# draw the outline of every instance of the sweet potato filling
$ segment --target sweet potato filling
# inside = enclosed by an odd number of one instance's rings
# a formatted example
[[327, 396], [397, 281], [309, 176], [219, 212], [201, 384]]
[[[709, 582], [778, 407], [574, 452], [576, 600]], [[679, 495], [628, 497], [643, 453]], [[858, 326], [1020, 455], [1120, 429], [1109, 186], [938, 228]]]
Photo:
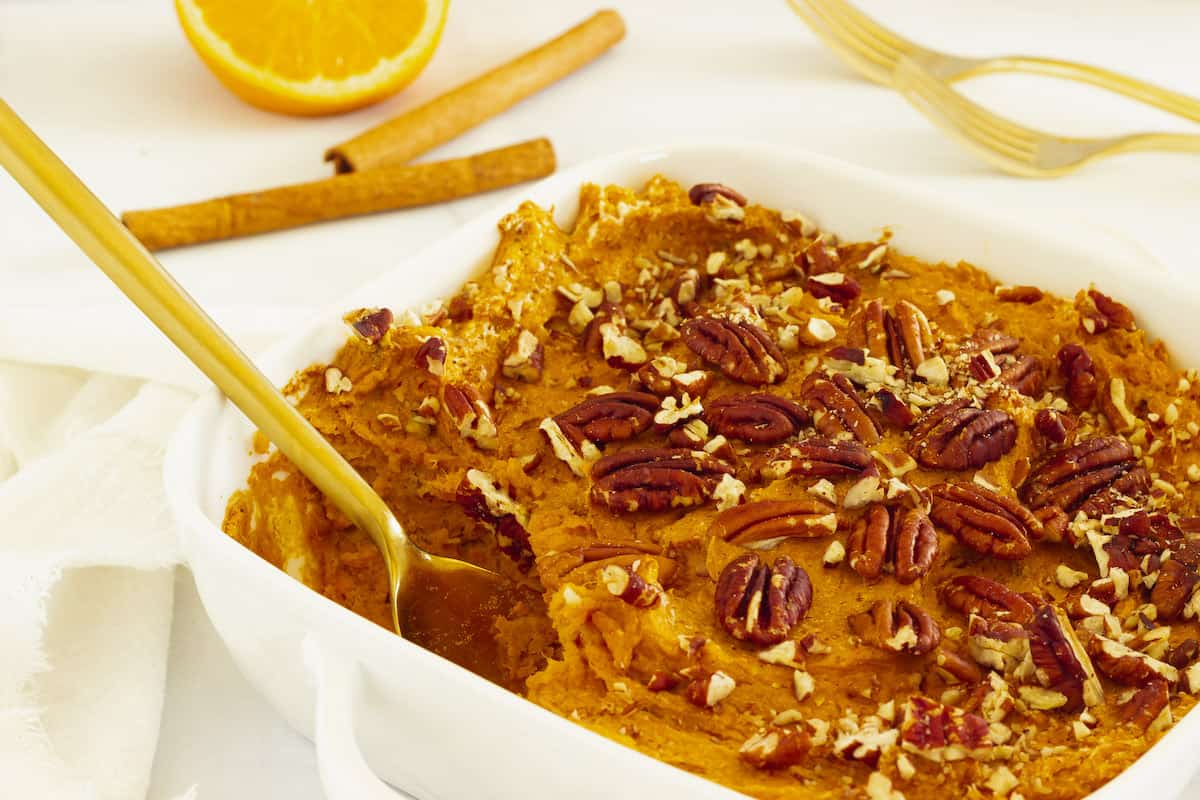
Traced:
[[[487, 565], [536, 590], [536, 599], [497, 623], [511, 680], [528, 699], [647, 754], [757, 797], [1083, 797], [1124, 769], [1192, 706], [1198, 690], [1200, 385], [1139, 329], [1128, 309], [1093, 287], [1066, 301], [1029, 287], [1003, 287], [969, 264], [924, 264], [880, 242], [844, 243], [799, 214], [760, 208], [720, 184], [683, 187], [656, 177], [642, 191], [585, 185], [573, 230], [561, 230], [547, 211], [527, 203], [500, 222], [501, 241], [490, 268], [448, 301], [417, 317], [368, 308], [347, 315], [354, 332], [333, 362], [299, 372], [288, 387], [302, 410], [384, 497], [422, 547]], [[247, 488], [230, 499], [224, 526], [229, 535], [338, 603], [386, 627], [389, 618], [384, 567], [374, 548], [279, 454], [262, 442]]]

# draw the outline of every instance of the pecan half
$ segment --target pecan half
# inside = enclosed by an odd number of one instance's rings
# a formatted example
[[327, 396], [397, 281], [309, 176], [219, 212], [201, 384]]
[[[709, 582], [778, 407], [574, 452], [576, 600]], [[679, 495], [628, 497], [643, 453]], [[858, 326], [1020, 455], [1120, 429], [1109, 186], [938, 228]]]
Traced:
[[971, 406], [968, 399], [957, 399], [943, 404], [927, 412], [918, 421], [912, 432], [908, 450], [918, 462], [927, 467], [952, 470], [975, 469], [1000, 458], [1014, 446], [1017, 432], [1016, 424], [1006, 412], [996, 409], [984, 409]]
[[1165, 680], [1171, 684], [1177, 683], [1179, 679], [1179, 671], [1175, 667], [1116, 641], [1100, 635], [1093, 635], [1088, 642], [1087, 649], [1097, 669], [1106, 676], [1119, 683], [1130, 686], [1140, 686], [1156, 679]]
[[[887, 315], [881, 300], [874, 299], [861, 306], [848, 320], [846, 337], [848, 345], [853, 348], [864, 348], [868, 355], [877, 358], [889, 358], [889, 341], [887, 323]], [[862, 356], [860, 352], [859, 357], [861, 362]]]
[[665, 448], [640, 448], [623, 451], [600, 459], [592, 467], [593, 483], [590, 494], [593, 501], [616, 513], [629, 513], [637, 511], [662, 511], [672, 508], [684, 508], [701, 504], [710, 497], [722, 475], [732, 474], [733, 468], [703, 451]]
[[1034, 509], [1055, 505], [1072, 516], [1079, 510], [1092, 517], [1107, 513], [1123, 495], [1135, 500], [1143, 496], [1150, 486], [1150, 475], [1135, 456], [1129, 443], [1120, 437], [1107, 436], [1089, 439], [1070, 447], [1050, 454], [1035, 466], [1020, 490], [1020, 497]]
[[739, 758], [755, 768], [769, 770], [785, 768], [803, 763], [812, 747], [812, 740], [807, 731], [794, 727], [771, 726], [754, 734], [742, 744], [739, 750]]
[[522, 505], [513, 499], [510, 492], [498, 485], [492, 475], [477, 469], [470, 469], [457, 487], [455, 499], [468, 516], [486, 525], [496, 536], [500, 550], [515, 561], [525, 570], [533, 564], [533, 554], [526, 526], [528, 522], [528, 512]]
[[946, 705], [920, 695], [915, 695], [909, 699], [903, 708], [903, 720], [900, 725], [900, 739], [906, 746], [928, 755], [932, 752], [952, 746], [958, 746], [972, 751], [992, 747], [988, 722], [981, 716], [955, 707]]
[[873, 504], [856, 524], [847, 541], [847, 550], [851, 566], [859, 575], [870, 580], [878, 579], [886, 567], [891, 567], [900, 583], [909, 585], [929, 572], [938, 551], [938, 537], [925, 511], [914, 508], [889, 508], [882, 504]]
[[1049, 605], [1035, 609], [1033, 621], [1028, 626], [1031, 657], [1036, 668], [1035, 675], [1041, 685], [1064, 696], [1067, 700], [1062, 707], [1065, 711], [1078, 711], [1084, 706], [1092, 707], [1103, 701], [1103, 691], [1089, 656], [1080, 643], [1064, 611]]
[[728, 542], [756, 549], [766, 549], [787, 538], [818, 538], [830, 535], [837, 529], [837, 518], [831, 507], [822, 501], [813, 499], [766, 501], [752, 502], [725, 510], [715, 517], [710, 527], [710, 534]]
[[793, 627], [807, 616], [813, 600], [813, 588], [807, 573], [786, 556], [779, 556], [769, 568], [756, 553], [745, 553], [727, 564], [719, 575], [715, 592], [715, 604], [717, 619], [725, 630], [737, 639], [765, 646], [777, 644], [787, 638]]
[[823, 437], [814, 436], [776, 448], [765, 454], [758, 472], [763, 479], [768, 481], [790, 476], [838, 479], [878, 474], [878, 469], [870, 452], [860, 443], [853, 441], [836, 441]]
[[376, 309], [362, 309], [347, 316], [347, 319], [356, 333], [368, 342], [372, 344], [378, 343], [388, 331], [393, 321], [393, 312], [387, 308], [378, 308]]
[[875, 602], [870, 610], [851, 616], [849, 622], [851, 630], [869, 644], [890, 652], [923, 655], [935, 649], [942, 639], [939, 626], [925, 610], [905, 600], [884, 599]]
[[752, 393], [725, 396], [706, 402], [703, 418], [712, 431], [723, 436], [753, 444], [775, 444], [796, 435], [811, 420], [805, 408], [790, 400], [767, 393]]
[[930, 515], [934, 522], [948, 530], [960, 543], [982, 554], [1008, 560], [1023, 559], [1032, 552], [1031, 538], [1040, 538], [1042, 527], [1040, 521], [1026, 508], [1016, 501], [974, 484], [941, 484], [930, 488], [931, 506]]
[[598, 444], [631, 439], [649, 428], [661, 402], [656, 395], [644, 392], [612, 392], [585, 399], [577, 405], [553, 418], [560, 428], [572, 441], [577, 448], [584, 439]]
[[999, 376], [1001, 381], [1017, 390], [1021, 394], [1032, 397], [1039, 394], [1043, 385], [1045, 377], [1045, 371], [1040, 359], [1032, 355], [1018, 357], [1003, 367]]
[[880, 431], [868, 413], [867, 408], [854, 386], [844, 374], [836, 373], [831, 377], [814, 372], [807, 377], [801, 387], [801, 401], [811, 414], [813, 422], [818, 431], [831, 438], [840, 438], [847, 435], [867, 445], [874, 445], [880, 441]]
[[1151, 593], [1151, 602], [1158, 608], [1158, 620], [1173, 620], [1181, 616], [1187, 603], [1200, 580], [1195, 569], [1185, 565], [1177, 558], [1172, 558], [1161, 565], [1158, 576]]
[[443, 406], [451, 418], [461, 437], [473, 441], [481, 450], [496, 450], [499, 445], [498, 429], [493, 419], [491, 408], [479, 395], [475, 388], [469, 385], [451, 384], [443, 387]]
[[786, 361], [778, 346], [766, 332], [751, 324], [712, 317], [695, 317], [683, 323], [681, 331], [685, 344], [704, 360], [718, 367], [731, 379], [752, 385], [763, 385], [775, 383], [785, 378], [788, 372]]
[[895, 366], [912, 374], [932, 354], [933, 344], [933, 336], [926, 316], [918, 307], [906, 300], [899, 300], [890, 313], [884, 317], [887, 328], [888, 350], [889, 358]]
[[1080, 412], [1090, 409], [1098, 393], [1098, 385], [1094, 363], [1085, 349], [1079, 344], [1066, 344], [1061, 347], [1057, 354], [1059, 370], [1067, 382], [1066, 389], [1067, 398], [1073, 408]]
[[1169, 705], [1170, 697], [1168, 683], [1163, 680], [1153, 680], [1140, 688], [1124, 703], [1117, 707], [1118, 717], [1122, 722], [1143, 730], [1149, 729], [1165, 713], [1169, 715]]
[[997, 355], [1014, 352], [1019, 346], [1020, 341], [1015, 337], [993, 328], [982, 328], [958, 343], [957, 352], [961, 354], [977, 355], [989, 350], [993, 355]]
[[989, 578], [972, 575], [960, 575], [949, 580], [940, 588], [939, 595], [943, 603], [966, 616], [977, 615], [990, 619], [1012, 621], [1023, 625], [1033, 621], [1034, 606], [1018, 593]]
[[714, 201], [716, 197], [720, 196], [740, 206], [744, 207], [747, 203], [747, 199], [734, 189], [719, 183], [711, 182], [693, 185], [688, 192], [689, 199], [693, 205], [700, 206]]

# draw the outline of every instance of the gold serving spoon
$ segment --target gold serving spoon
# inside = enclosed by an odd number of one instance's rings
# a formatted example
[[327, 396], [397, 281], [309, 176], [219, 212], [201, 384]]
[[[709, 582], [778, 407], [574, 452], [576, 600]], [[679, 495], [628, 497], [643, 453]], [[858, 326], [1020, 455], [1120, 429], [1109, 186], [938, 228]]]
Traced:
[[516, 588], [499, 575], [466, 562], [426, 553], [410, 541], [403, 528], [379, 495], [256, 367], [137, 240], [4, 101], [0, 99], [0, 163], [117, 286], [350, 520], [370, 535], [384, 557], [389, 574], [393, 624], [397, 633], [491, 680], [503, 684], [492, 621], [512, 607]]

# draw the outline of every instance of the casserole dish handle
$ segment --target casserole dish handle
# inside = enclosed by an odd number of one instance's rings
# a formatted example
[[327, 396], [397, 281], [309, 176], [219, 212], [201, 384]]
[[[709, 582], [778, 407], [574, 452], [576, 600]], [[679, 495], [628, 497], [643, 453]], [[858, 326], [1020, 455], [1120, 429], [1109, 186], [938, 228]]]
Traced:
[[370, 768], [358, 745], [355, 721], [356, 701], [361, 691], [362, 672], [358, 664], [349, 662], [338, 654], [336, 648], [325, 646], [311, 633], [303, 641], [304, 662], [315, 687], [315, 701], [313, 735], [322, 790], [328, 800], [400, 800], [411, 797], [393, 788], [377, 776]]

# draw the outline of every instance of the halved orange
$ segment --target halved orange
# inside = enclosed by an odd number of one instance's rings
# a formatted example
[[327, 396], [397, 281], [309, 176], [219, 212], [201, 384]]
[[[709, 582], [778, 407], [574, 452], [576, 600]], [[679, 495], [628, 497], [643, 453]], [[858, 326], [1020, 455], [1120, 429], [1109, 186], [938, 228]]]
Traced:
[[244, 100], [263, 109], [301, 115], [329, 114], [361, 107], [393, 94], [412, 81], [427, 64], [437, 46], [445, 22], [449, 0], [176, 0], [176, 10], [188, 40], [219, 80]]

